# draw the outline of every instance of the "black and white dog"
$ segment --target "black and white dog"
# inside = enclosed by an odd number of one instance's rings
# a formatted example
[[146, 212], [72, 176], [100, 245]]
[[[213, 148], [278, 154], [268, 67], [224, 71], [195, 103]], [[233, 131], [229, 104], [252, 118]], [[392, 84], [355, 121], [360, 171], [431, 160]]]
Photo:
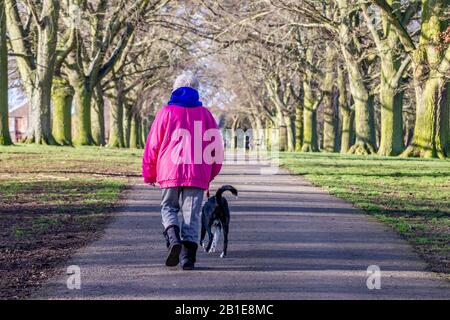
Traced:
[[[227, 200], [221, 195], [226, 191], [230, 191], [234, 196], [238, 196], [238, 191], [233, 187], [229, 185], [224, 185], [217, 191], [215, 196], [209, 197], [202, 210], [202, 224], [200, 245], [203, 246], [204, 250], [209, 253], [215, 252], [222, 230], [223, 228], [223, 250], [220, 256], [222, 258], [226, 256], [227, 252], [230, 217], [230, 213]], [[209, 237], [207, 245], [204, 244], [204, 239], [207, 232]]]

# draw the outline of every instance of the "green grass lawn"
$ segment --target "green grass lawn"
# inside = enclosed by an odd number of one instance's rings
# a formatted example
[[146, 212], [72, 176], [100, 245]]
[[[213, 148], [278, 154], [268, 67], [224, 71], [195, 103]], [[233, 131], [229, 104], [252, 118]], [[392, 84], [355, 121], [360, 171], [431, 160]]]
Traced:
[[426, 259], [432, 270], [443, 274], [450, 279], [450, 161], [435, 160], [353, 156], [321, 153], [281, 153], [281, 163], [295, 173], [300, 174], [313, 183], [324, 188], [334, 195], [351, 202], [391, 226], [414, 246], [418, 253]]
[[0, 298], [20, 298], [25, 296], [35, 287], [50, 277], [56, 265], [64, 260], [79, 247], [96, 238], [113, 212], [120, 194], [131, 178], [140, 178], [141, 150], [124, 150], [93, 147], [81, 147], [77, 148], [28, 145], [18, 145], [10, 147], [0, 147], [0, 264], [2, 268], [0, 275]]

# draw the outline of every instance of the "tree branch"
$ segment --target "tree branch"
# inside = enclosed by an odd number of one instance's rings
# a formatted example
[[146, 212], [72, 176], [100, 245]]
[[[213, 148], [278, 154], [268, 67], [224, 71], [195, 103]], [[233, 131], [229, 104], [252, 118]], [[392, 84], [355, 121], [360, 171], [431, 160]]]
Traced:
[[360, 0], [363, 15], [366, 21], [368, 28], [371, 33], [376, 46], [379, 52], [382, 52], [383, 50], [382, 40], [373, 20], [370, 16], [368, 10], [368, 6], [365, 0]]
[[38, 15], [37, 10], [35, 6], [31, 0], [26, 0], [26, 4], [28, 8], [29, 9], [32, 16], [35, 21], [36, 25], [39, 27], [41, 27], [42, 22]]
[[408, 25], [411, 20], [414, 16], [419, 10], [421, 1], [417, 0], [414, 0], [413, 2], [409, 4], [402, 16], [402, 20], [401, 22], [404, 26]]
[[411, 57], [409, 56], [410, 55], [406, 56], [401, 65], [397, 71], [396, 75], [392, 78], [390, 85], [393, 89], [394, 88], [398, 87], [398, 84], [403, 74], [407, 69], [410, 65], [411, 61]]
[[17, 0], [5, 0], [5, 6], [8, 34], [9, 32], [9, 39], [13, 53], [18, 57], [17, 62], [18, 62], [19, 70], [22, 75], [22, 78], [29, 78], [29, 74], [31, 73], [34, 68], [34, 56], [29, 49], [29, 44], [25, 38], [23, 26], [20, 18], [17, 4]]
[[115, 64], [119, 59], [122, 53], [129, 44], [129, 40], [135, 29], [134, 28], [131, 23], [128, 23], [125, 30], [123, 35], [122, 35], [121, 39], [116, 47], [108, 61], [103, 64], [100, 68], [98, 74], [98, 78], [101, 79], [111, 70]]
[[415, 45], [404, 25], [399, 21], [392, 8], [385, 0], [369, 0], [374, 4], [378, 6], [385, 14], [387, 19], [395, 29], [403, 46], [404, 46], [407, 53], [410, 53], [416, 49]]
[[76, 29], [72, 27], [69, 31], [69, 37], [67, 41], [64, 45], [63, 48], [57, 50], [57, 55], [55, 63], [55, 71], [60, 70], [61, 67], [65, 60], [72, 50], [74, 50], [76, 46]]

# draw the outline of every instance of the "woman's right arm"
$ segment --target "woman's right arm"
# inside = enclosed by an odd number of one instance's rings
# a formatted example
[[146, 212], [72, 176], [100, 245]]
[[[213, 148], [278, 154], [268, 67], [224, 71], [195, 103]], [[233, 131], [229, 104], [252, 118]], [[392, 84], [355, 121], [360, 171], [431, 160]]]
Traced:
[[144, 151], [142, 166], [142, 174], [144, 178], [144, 183], [156, 183], [157, 175], [157, 163], [159, 151], [160, 146], [163, 139], [164, 131], [164, 121], [162, 121], [163, 115], [164, 113], [162, 108], [157, 113], [151, 127], [150, 132], [147, 138], [146, 145]]

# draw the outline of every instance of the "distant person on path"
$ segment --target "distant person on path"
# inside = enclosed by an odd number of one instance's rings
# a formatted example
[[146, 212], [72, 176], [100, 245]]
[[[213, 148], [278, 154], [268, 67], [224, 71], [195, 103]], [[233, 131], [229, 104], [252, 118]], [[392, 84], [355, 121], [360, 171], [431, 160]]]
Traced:
[[[175, 266], [181, 263], [181, 267], [185, 270], [192, 270], [196, 261], [196, 253], [198, 245], [201, 220], [201, 212], [204, 190], [208, 190], [210, 182], [220, 173], [223, 156], [223, 143], [215, 120], [209, 110], [203, 106], [198, 94], [199, 82], [195, 76], [189, 73], [184, 73], [176, 79], [170, 100], [166, 106], [157, 112], [147, 140], [143, 158], [142, 172], [145, 183], [153, 185], [157, 182], [162, 190], [161, 214], [168, 251], [166, 266]], [[182, 213], [181, 229], [178, 219], [178, 212]]]

